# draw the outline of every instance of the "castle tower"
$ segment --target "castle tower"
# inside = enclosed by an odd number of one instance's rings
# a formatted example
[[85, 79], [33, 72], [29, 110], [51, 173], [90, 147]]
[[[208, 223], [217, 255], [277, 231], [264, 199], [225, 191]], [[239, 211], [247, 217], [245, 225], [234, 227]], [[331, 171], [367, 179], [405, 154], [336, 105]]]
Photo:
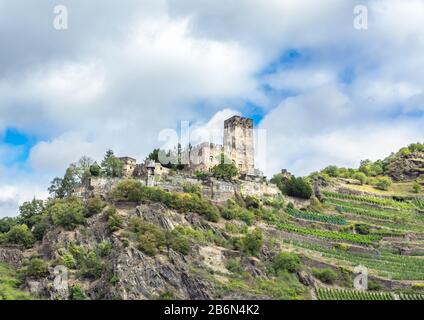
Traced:
[[229, 159], [238, 167], [240, 174], [254, 174], [254, 152], [253, 129], [253, 120], [251, 119], [238, 116], [234, 116], [224, 122], [224, 154]]

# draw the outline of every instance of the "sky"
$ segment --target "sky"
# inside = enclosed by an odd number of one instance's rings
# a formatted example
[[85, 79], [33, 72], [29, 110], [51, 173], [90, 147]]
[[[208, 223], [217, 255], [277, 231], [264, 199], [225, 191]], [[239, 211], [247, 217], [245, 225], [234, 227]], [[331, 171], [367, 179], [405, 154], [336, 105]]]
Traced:
[[[361, 28], [358, 28], [358, 2], [349, 0], [228, 0], [224, 2], [208, 0], [108, 0], [98, 1], [70, 0], [0, 0], [0, 217], [16, 215], [19, 204], [34, 197], [46, 198], [49, 181], [62, 174], [67, 166], [84, 155], [99, 161], [110, 147], [118, 156], [131, 155], [142, 161], [151, 150], [163, 144], [160, 133], [167, 129], [177, 130], [183, 121], [188, 121], [198, 134], [222, 128], [222, 121], [235, 114], [252, 117], [256, 127], [266, 133], [266, 162], [259, 164], [268, 177], [284, 168], [298, 175], [304, 175], [332, 164], [354, 167], [363, 159], [379, 160], [411, 142], [424, 141], [424, 0], [363, 0], [361, 16]], [[54, 28], [58, 14], [54, 9], [59, 4], [68, 9], [67, 29]]]

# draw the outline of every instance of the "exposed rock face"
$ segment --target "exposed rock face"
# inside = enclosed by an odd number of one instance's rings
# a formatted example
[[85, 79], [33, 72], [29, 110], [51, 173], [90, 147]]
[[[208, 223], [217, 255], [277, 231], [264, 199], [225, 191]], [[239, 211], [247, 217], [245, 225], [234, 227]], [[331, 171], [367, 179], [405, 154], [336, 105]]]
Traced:
[[416, 152], [417, 153], [412, 153], [408, 155], [400, 156], [396, 159], [391, 162], [388, 168], [388, 172], [391, 177], [396, 181], [405, 181], [417, 179], [419, 177], [424, 174], [424, 153]]
[[12, 247], [8, 248], [9, 247], [0, 247], [0, 261], [9, 265], [16, 268], [21, 266], [22, 261], [24, 257], [23, 253], [20, 249]]

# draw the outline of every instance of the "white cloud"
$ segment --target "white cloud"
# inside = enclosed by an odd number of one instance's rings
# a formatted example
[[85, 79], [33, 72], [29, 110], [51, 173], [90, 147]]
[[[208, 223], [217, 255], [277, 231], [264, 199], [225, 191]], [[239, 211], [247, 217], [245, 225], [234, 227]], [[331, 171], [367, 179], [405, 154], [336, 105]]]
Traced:
[[374, 160], [383, 158], [412, 142], [421, 141], [424, 134], [424, 118], [386, 118], [370, 111], [366, 116], [360, 113], [368, 110], [362, 110], [348, 97], [335, 88], [330, 87], [285, 100], [275, 109], [268, 113], [259, 126], [267, 131], [268, 140], [267, 165], [267, 174], [270, 175], [283, 169], [288, 169], [299, 175], [305, 175], [333, 164], [340, 166], [355, 167], [359, 165], [359, 161], [368, 158]]
[[196, 143], [209, 142], [222, 145], [223, 141], [224, 121], [235, 115], [240, 115], [240, 112], [230, 109], [224, 109], [217, 112], [210, 120], [205, 123], [200, 123], [198, 122], [193, 124], [190, 129], [190, 139], [192, 143]]
[[[9, 45], [0, 51], [0, 130], [12, 126], [41, 139], [32, 149], [28, 164], [32, 172], [18, 166], [11, 172], [1, 170], [0, 186], [3, 193], [3, 203], [16, 203], [22, 200], [10, 190], [21, 190], [28, 197], [36, 184], [42, 190], [52, 177], [60, 174], [68, 164], [85, 154], [100, 159], [106, 149], [111, 148], [119, 155], [129, 155], [142, 159], [159, 144], [158, 133], [165, 128], [176, 129], [181, 120], [189, 120], [194, 123], [195, 135], [222, 128], [222, 121], [239, 110], [244, 112], [246, 100], [260, 106], [265, 115], [260, 127], [268, 129], [268, 147], [270, 155], [266, 173], [271, 174], [286, 166], [300, 175], [332, 163], [343, 165], [355, 164], [363, 157], [381, 157], [403, 145], [422, 138], [422, 117], [406, 118], [405, 114], [424, 110], [423, 76], [424, 58], [424, 0], [370, 0], [362, 2], [370, 8], [369, 30], [359, 32], [352, 27], [354, 1], [258, 0], [230, 1], [224, 4], [210, 0], [201, 1], [127, 0], [122, 4], [106, 0], [102, 2], [102, 19], [96, 19], [98, 4], [77, 0], [67, 3], [70, 9], [70, 30], [60, 34], [51, 27], [51, 8], [49, 3], [38, 4], [28, 1], [15, 2], [0, 0], [2, 16], [0, 23], [0, 41]], [[9, 162], [19, 153], [18, 149], [0, 145], [0, 162]], [[300, 52], [300, 60], [288, 65], [278, 63], [286, 51], [292, 49]], [[340, 75], [348, 69], [352, 74], [351, 81], [340, 83]], [[281, 98], [279, 91], [293, 91], [295, 96]], [[275, 67], [276, 73], [263, 75], [270, 63]], [[271, 87], [271, 92], [260, 90], [262, 86]]]

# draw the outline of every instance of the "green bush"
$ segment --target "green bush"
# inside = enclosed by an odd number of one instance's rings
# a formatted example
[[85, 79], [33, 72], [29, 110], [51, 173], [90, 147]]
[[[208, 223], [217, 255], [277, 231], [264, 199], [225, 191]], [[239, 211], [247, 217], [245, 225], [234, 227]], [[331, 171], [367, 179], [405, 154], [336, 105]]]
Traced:
[[293, 273], [299, 270], [300, 268], [300, 259], [298, 255], [291, 253], [280, 253], [275, 257], [272, 265], [273, 269], [277, 275], [280, 271], [287, 271], [291, 273]]
[[367, 235], [370, 234], [370, 227], [368, 225], [364, 224], [355, 224], [355, 228], [356, 232], [363, 235]]
[[103, 212], [101, 211], [105, 208], [106, 204], [101, 198], [100, 196], [96, 195], [95, 197], [91, 198], [88, 202], [87, 206], [88, 216], [91, 216]]
[[105, 215], [106, 217], [108, 222], [107, 223], [109, 232], [115, 232], [119, 230], [122, 226], [123, 222], [123, 219], [118, 215], [116, 207], [112, 206], [111, 206], [106, 210]]
[[43, 200], [39, 200], [33, 199], [32, 201], [24, 202], [19, 208], [20, 215], [18, 216], [17, 221], [18, 224], [25, 224], [31, 229], [38, 220], [42, 214], [45, 208], [44, 206], [44, 202]]
[[5, 300], [29, 300], [33, 298], [30, 295], [19, 288], [22, 283], [22, 279], [18, 276], [16, 272], [8, 266], [4, 264], [0, 263], [0, 301]]
[[46, 215], [42, 215], [35, 224], [32, 230], [33, 235], [36, 240], [41, 241], [48, 230], [50, 229], [51, 225], [50, 217]]
[[68, 247], [69, 252], [72, 256], [76, 263], [76, 267], [79, 271], [82, 276], [88, 278], [97, 279], [101, 277], [106, 269], [106, 265], [105, 264], [95, 250], [81, 246], [71, 243]]
[[280, 197], [268, 197], [264, 198], [264, 204], [268, 206], [271, 206], [277, 209], [283, 209], [284, 207], [284, 198]]
[[353, 179], [358, 180], [361, 185], [364, 185], [367, 181], [367, 175], [365, 173], [361, 172], [358, 172], [353, 175]]
[[334, 281], [336, 281], [338, 277], [337, 273], [331, 269], [327, 268], [323, 269], [318, 269], [314, 268], [312, 271], [314, 277], [325, 283], [330, 284], [334, 283]]
[[167, 243], [169, 247], [178, 252], [184, 255], [187, 255], [190, 251], [191, 248], [188, 236], [187, 236], [177, 228], [167, 233]]
[[279, 189], [285, 194], [290, 196], [297, 197], [305, 199], [309, 199], [312, 196], [313, 192], [312, 188], [310, 184], [306, 179], [299, 177], [297, 178], [293, 176], [289, 178], [281, 174], [276, 174], [271, 180], [272, 183], [276, 184]]
[[340, 169], [336, 166], [332, 165], [327, 167], [321, 172], [328, 174], [331, 177], [336, 177], [340, 176]]
[[212, 168], [212, 174], [215, 178], [232, 181], [230, 180], [232, 180], [239, 175], [239, 172], [237, 167], [234, 164], [230, 164], [222, 163], [218, 165], [217, 165]]
[[48, 265], [44, 260], [37, 258], [32, 258], [27, 264], [23, 274], [27, 277], [41, 278], [47, 276], [49, 272], [48, 271]]
[[368, 282], [368, 290], [373, 291], [379, 291], [383, 288], [381, 284], [376, 281], [370, 280]]
[[241, 263], [240, 259], [229, 259], [226, 263], [226, 267], [229, 271], [237, 274], [241, 274], [244, 271], [242, 265], [241, 267]]
[[17, 223], [15, 218], [6, 217], [1, 219], [0, 220], [0, 233], [7, 233], [11, 228], [17, 224]]
[[60, 226], [68, 230], [73, 230], [76, 226], [81, 225], [85, 223], [85, 210], [84, 205], [81, 199], [74, 197], [67, 198], [61, 199], [56, 199], [47, 209], [48, 214], [50, 215], [54, 225], [56, 226]]
[[202, 187], [200, 185], [196, 184], [188, 183], [184, 183], [183, 186], [183, 190], [185, 193], [189, 193], [198, 194], [200, 197], [202, 192]]
[[306, 199], [308, 199], [312, 196], [313, 192], [312, 188], [309, 182], [308, 182], [304, 179], [300, 177], [297, 178], [293, 177], [287, 181], [284, 185], [282, 192], [283, 192], [290, 196]]
[[242, 208], [233, 200], [232, 199], [228, 199], [224, 207], [221, 208], [221, 215], [224, 219], [229, 220], [238, 219], [240, 216]]
[[89, 168], [90, 173], [92, 176], [97, 177], [101, 175], [101, 167], [96, 163], [92, 165]]
[[75, 285], [70, 286], [69, 291], [69, 299], [72, 300], [86, 300], [86, 296], [84, 292], [80, 286], [75, 284]]
[[143, 195], [144, 187], [141, 182], [134, 179], [127, 179], [118, 183], [116, 187], [112, 191], [112, 196], [114, 200], [119, 201], [127, 201], [138, 202], [143, 199]]
[[246, 196], [244, 199], [246, 206], [247, 209], [259, 209], [261, 207], [261, 203], [260, 200], [255, 197], [251, 196]]
[[209, 201], [194, 193], [172, 193], [156, 188], [143, 186], [140, 182], [132, 179], [128, 179], [120, 182], [112, 191], [112, 196], [116, 201], [122, 200], [135, 202], [146, 201], [160, 202], [171, 208], [181, 212], [195, 212], [204, 215], [209, 221], [216, 222], [219, 220], [220, 216], [218, 208]]
[[259, 255], [264, 242], [262, 233], [259, 229], [255, 229], [254, 231], [247, 234], [242, 241], [243, 251], [248, 254], [255, 256]]
[[247, 224], [247, 225], [251, 226], [253, 223], [255, 219], [255, 214], [252, 212], [246, 209], [242, 209], [239, 215], [240, 220], [241, 220]]
[[130, 222], [130, 231], [137, 234], [137, 246], [139, 250], [150, 256], [154, 256], [155, 255], [166, 247], [166, 236], [165, 232], [156, 225], [151, 223], [148, 223], [139, 218], [133, 218]]
[[412, 188], [414, 193], [418, 194], [422, 191], [422, 187], [419, 183], [415, 182], [414, 183]]
[[4, 235], [4, 239], [2, 240], [6, 243], [11, 244], [21, 245], [27, 248], [31, 247], [32, 246], [34, 242], [34, 238], [31, 232], [27, 226], [25, 225], [15, 225]]
[[194, 173], [197, 179], [204, 181], [208, 179], [209, 177], [210, 176], [206, 173], [201, 171], [197, 171]]
[[389, 190], [390, 186], [392, 185], [392, 181], [390, 177], [380, 177], [382, 178], [378, 178], [378, 183], [377, 181], [376, 187], [381, 190], [385, 190], [385, 191]]
[[97, 245], [96, 250], [96, 251], [100, 257], [105, 257], [109, 256], [112, 250], [112, 244], [109, 242], [104, 240]]

